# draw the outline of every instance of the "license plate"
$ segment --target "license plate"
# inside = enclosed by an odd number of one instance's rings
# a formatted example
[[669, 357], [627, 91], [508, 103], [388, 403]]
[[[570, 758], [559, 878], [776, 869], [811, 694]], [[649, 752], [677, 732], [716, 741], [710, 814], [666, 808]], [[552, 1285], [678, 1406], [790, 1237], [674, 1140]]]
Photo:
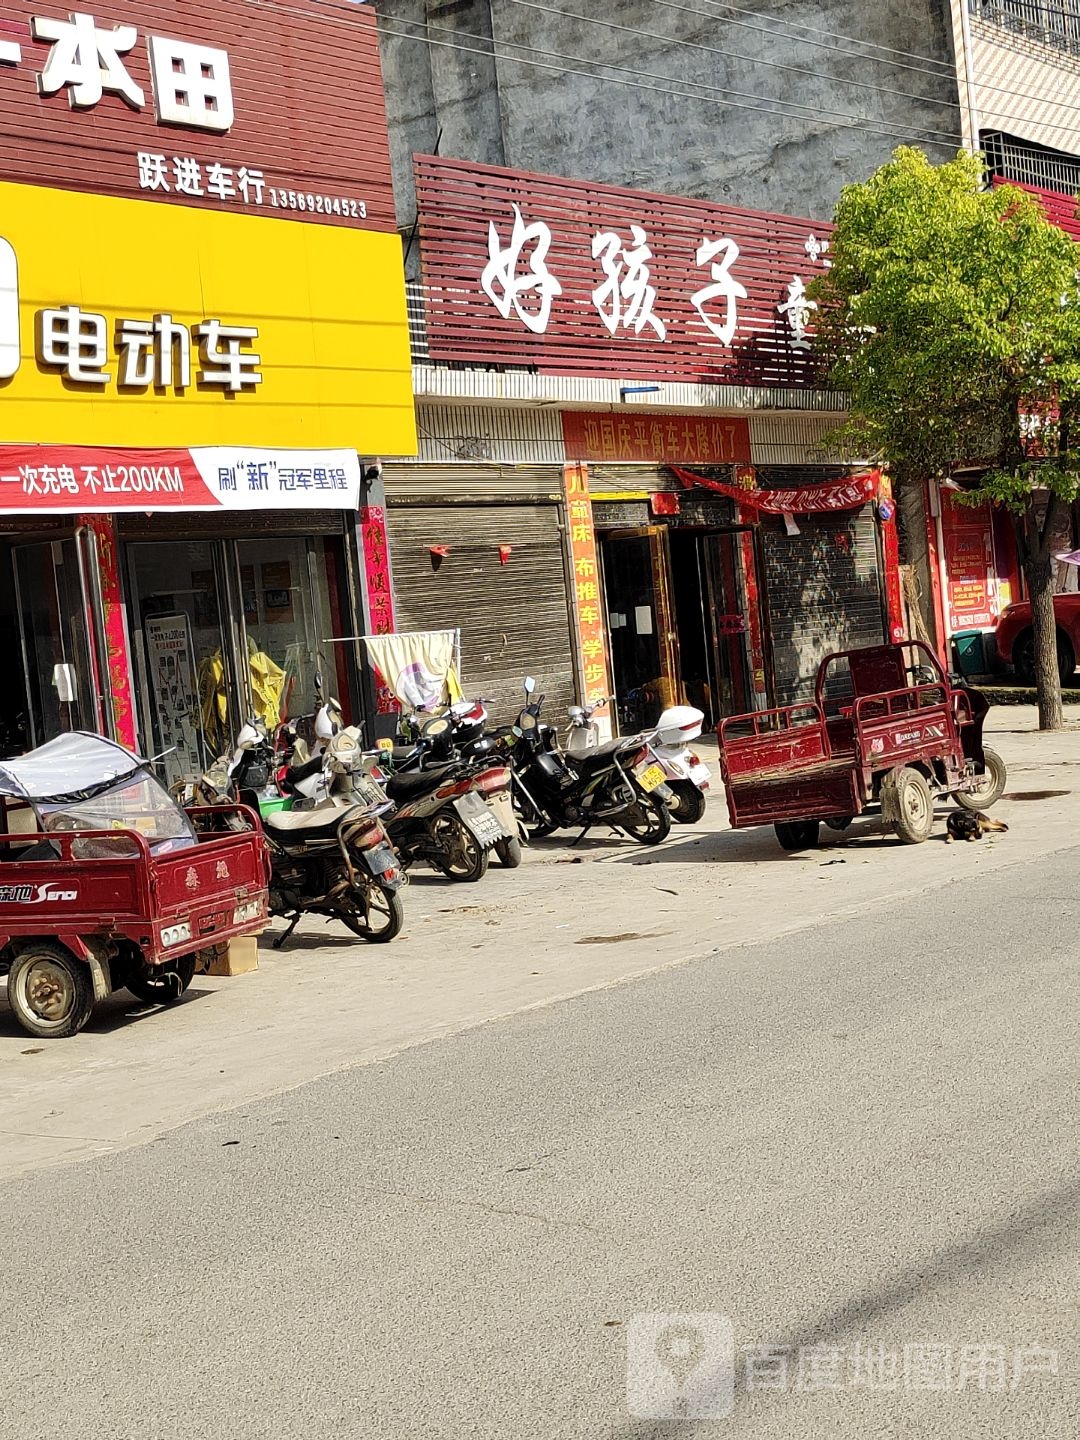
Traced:
[[481, 797], [474, 792], [470, 792], [455, 802], [455, 808], [473, 835], [482, 845], [489, 846], [510, 837], [512, 833]]
[[650, 793], [665, 782], [665, 772], [660, 764], [652, 764], [636, 774], [636, 778], [639, 785], [646, 793]]
[[380, 844], [364, 852], [365, 857], [368, 867], [373, 875], [378, 876], [397, 867], [397, 857], [389, 844]]
[[699, 764], [690, 768], [689, 779], [699, 788], [704, 789], [709, 787], [711, 782], [711, 773], [707, 765], [703, 764]]

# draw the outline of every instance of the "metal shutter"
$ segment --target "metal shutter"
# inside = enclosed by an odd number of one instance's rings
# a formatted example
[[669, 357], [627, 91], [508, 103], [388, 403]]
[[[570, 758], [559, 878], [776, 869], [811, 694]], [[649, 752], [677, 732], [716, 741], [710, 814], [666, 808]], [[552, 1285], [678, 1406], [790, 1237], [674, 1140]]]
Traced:
[[[576, 696], [560, 510], [556, 504], [453, 504], [441, 506], [390, 506], [387, 517], [398, 630], [457, 628], [461, 631], [463, 686], [467, 695], [485, 695], [493, 718], [508, 722], [521, 709], [522, 677], [531, 673], [547, 697], [546, 712], [557, 722]], [[450, 554], [434, 570], [429, 545], [449, 546]], [[500, 564], [499, 545], [512, 546], [507, 565]]]
[[885, 636], [876, 531], [872, 505], [857, 510], [795, 518], [801, 534], [788, 537], [781, 517], [763, 516], [761, 526], [776, 689], [775, 704], [783, 705], [810, 698], [819, 661], [831, 651], [884, 643]]

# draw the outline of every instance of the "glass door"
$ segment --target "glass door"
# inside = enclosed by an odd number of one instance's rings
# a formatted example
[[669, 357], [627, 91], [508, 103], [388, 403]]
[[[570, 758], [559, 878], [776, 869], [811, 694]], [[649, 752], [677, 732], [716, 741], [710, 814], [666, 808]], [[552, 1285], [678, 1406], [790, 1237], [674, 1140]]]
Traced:
[[19, 727], [33, 747], [62, 733], [80, 729], [95, 731], [99, 728], [89, 623], [90, 611], [76, 539], [69, 537], [61, 540], [13, 547], [15, 593], [21, 663], [26, 685], [26, 710]]
[[603, 534], [600, 544], [619, 725], [623, 734], [651, 727], [664, 709], [677, 701], [677, 649], [668, 576], [667, 534], [661, 526]]

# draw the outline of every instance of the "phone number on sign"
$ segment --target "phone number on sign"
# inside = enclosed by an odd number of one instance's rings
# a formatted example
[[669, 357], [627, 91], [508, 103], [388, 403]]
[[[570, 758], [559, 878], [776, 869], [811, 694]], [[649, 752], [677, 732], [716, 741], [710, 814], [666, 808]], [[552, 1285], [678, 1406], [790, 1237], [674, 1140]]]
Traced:
[[340, 197], [267, 187], [268, 202], [273, 206], [318, 214], [331, 214], [353, 219], [367, 219], [366, 202]]

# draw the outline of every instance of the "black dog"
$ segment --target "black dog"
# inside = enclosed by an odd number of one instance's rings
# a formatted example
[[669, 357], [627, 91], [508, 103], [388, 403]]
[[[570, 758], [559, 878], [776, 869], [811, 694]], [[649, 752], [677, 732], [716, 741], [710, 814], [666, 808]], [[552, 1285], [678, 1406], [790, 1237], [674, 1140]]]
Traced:
[[955, 840], [976, 841], [989, 832], [1005, 832], [1009, 829], [1006, 823], [989, 818], [984, 812], [974, 812], [960, 809], [952, 812], [948, 815], [946, 843], [950, 843]]

